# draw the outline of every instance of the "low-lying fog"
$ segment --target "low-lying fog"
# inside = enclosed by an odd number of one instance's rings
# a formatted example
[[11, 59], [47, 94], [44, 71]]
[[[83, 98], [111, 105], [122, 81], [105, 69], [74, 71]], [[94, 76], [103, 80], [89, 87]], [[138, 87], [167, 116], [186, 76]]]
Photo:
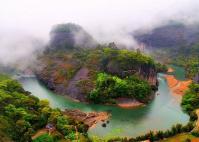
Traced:
[[166, 23], [169, 21], [179, 21], [187, 24], [197, 22], [199, 18], [199, 0], [119, 0], [47, 0], [2, 0], [0, 3], [0, 63], [6, 65], [21, 64], [24, 66], [35, 60], [36, 55], [44, 50], [44, 44], [48, 42], [49, 38], [49, 33], [52, 26], [56, 24], [72, 22], [80, 25], [94, 37], [100, 43], [113, 41], [124, 45], [128, 48], [132, 48], [136, 46], [136, 43], [130, 34], [137, 30], [149, 30], [155, 27]]

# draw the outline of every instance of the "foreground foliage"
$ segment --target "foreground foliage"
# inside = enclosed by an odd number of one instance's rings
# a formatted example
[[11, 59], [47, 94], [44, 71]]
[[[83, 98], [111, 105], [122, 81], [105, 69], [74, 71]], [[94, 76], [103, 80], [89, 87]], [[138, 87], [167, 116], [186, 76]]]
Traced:
[[6, 142], [11, 140], [18, 142], [27, 142], [32, 141], [31, 136], [35, 133], [40, 129], [45, 127], [45, 126], [50, 124], [53, 129], [55, 129], [52, 136], [52, 141], [57, 141], [61, 139], [68, 140], [75, 140], [74, 133], [82, 137], [86, 138], [86, 134], [88, 127], [83, 124], [76, 121], [72, 119], [67, 116], [62, 114], [61, 110], [57, 109], [52, 109], [49, 105], [48, 101], [44, 100], [40, 100], [32, 95], [28, 92], [24, 90], [18, 82], [0, 74], [0, 136], [3, 136], [3, 140]]
[[193, 140], [198, 141], [199, 139], [192, 135], [188, 133], [181, 133], [183, 134], [179, 134], [170, 138], [160, 141], [163, 142], [191, 142], [191, 140]]
[[190, 113], [196, 109], [199, 108], [199, 84], [195, 83], [192, 83], [189, 87], [189, 89], [183, 97], [181, 105], [184, 111], [187, 111], [185, 112]]
[[[144, 135], [136, 137], [137, 138], [123, 138], [117, 137], [119, 138], [114, 138], [102, 139], [97, 137], [93, 137], [93, 139], [91, 139], [95, 142], [139, 142], [147, 140], [150, 140], [152, 142], [156, 141], [160, 141], [164, 139], [172, 137], [182, 133], [186, 133], [188, 134], [193, 128], [194, 127], [192, 122], [189, 122], [187, 125], [183, 126], [180, 124], [173, 125], [171, 129], [164, 131], [157, 131], [155, 132], [151, 131]], [[190, 135], [191, 137], [191, 134]]]

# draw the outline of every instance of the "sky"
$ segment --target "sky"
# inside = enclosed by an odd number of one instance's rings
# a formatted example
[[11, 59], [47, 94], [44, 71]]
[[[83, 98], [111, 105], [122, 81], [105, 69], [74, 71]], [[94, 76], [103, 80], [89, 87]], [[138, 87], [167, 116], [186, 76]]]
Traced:
[[[188, 23], [198, 22], [199, 18], [199, 0], [0, 0], [0, 63], [9, 64], [14, 64], [31, 56], [36, 51], [41, 48], [38, 43], [34, 46], [35, 41], [42, 40], [46, 43], [49, 39], [49, 33], [53, 25], [58, 24], [72, 22], [80, 25], [92, 35], [98, 42], [108, 42], [117, 41], [129, 47], [135, 46], [135, 42], [128, 34], [139, 29], [151, 29], [164, 23], [169, 20], [176, 20]], [[33, 41], [32, 38], [36, 38]]]
[[39, 36], [47, 38], [52, 25], [63, 23], [71, 22], [76, 23], [82, 26], [94, 35], [98, 32], [103, 34], [123, 30], [135, 29], [156, 24], [161, 21], [169, 18], [190, 19], [196, 16], [199, 12], [199, 0], [0, 0], [0, 30], [7, 31], [12, 31], [19, 32], [21, 31], [33, 34]]

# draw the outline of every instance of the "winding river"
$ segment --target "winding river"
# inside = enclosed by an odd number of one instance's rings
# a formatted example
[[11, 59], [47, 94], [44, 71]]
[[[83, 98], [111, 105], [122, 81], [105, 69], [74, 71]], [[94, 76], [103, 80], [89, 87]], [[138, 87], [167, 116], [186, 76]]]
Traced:
[[[171, 94], [167, 85], [166, 81], [163, 76], [164, 74], [159, 73], [158, 75], [159, 85], [158, 90], [158, 94], [152, 102], [146, 106], [138, 108], [130, 109], [124, 109], [114, 106], [110, 106], [87, 104], [75, 102], [65, 97], [56, 94], [49, 90], [44, 86], [34, 77], [30, 78], [25, 78], [19, 79], [25, 89], [41, 99], [48, 99], [52, 107], [57, 107], [62, 109], [66, 108], [77, 109], [88, 112], [91, 111], [107, 111], [111, 113], [111, 117], [106, 127], [102, 127], [102, 122], [98, 123], [94, 128], [89, 129], [89, 136], [109, 137], [118, 136], [135, 137], [139, 135], [145, 134], [151, 130], [165, 130], [170, 128], [174, 124], [178, 123], [185, 124], [188, 122], [189, 118], [181, 109], [180, 104], [181, 97]], [[177, 78], [182, 80], [185, 79], [184, 72], [183, 68], [172, 66], [175, 70], [174, 74]]]

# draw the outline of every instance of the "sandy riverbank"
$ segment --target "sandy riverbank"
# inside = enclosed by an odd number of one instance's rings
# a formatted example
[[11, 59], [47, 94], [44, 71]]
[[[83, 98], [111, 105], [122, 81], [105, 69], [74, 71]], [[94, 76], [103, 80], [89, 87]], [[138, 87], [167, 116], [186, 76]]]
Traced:
[[119, 107], [128, 109], [129, 108], [133, 108], [143, 106], [144, 104], [135, 100], [136, 99], [124, 98], [118, 98], [117, 100], [117, 104]]
[[173, 93], [173, 94], [184, 95], [184, 94], [187, 90], [189, 85], [190, 85], [192, 81], [191, 80], [183, 81], [178, 80], [173, 76], [175, 75], [165, 75], [165, 80], [166, 78], [169, 87]]
[[174, 72], [174, 69], [170, 67], [169, 67], [167, 72], [170, 73]]

